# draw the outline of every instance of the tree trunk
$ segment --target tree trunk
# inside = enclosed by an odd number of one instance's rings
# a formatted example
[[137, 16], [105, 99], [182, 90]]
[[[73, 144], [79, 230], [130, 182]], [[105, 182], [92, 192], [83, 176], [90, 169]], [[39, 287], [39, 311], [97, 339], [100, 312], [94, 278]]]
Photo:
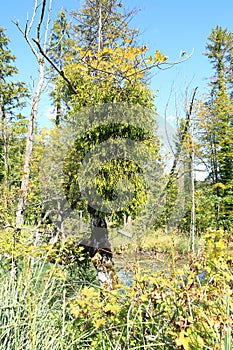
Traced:
[[99, 7], [99, 12], [98, 17], [99, 15], [98, 22], [98, 52], [99, 52], [103, 49], [102, 32], [102, 0], [100, 0]]
[[191, 251], [194, 252], [195, 252], [195, 182], [194, 165], [195, 159], [194, 142], [193, 127], [192, 125], [191, 138], [191, 160], [190, 165], [191, 163], [191, 196], [192, 200], [191, 215], [190, 229], [191, 239]]
[[32, 154], [34, 138], [34, 132], [36, 119], [38, 111], [38, 107], [44, 80], [44, 64], [43, 60], [39, 60], [39, 79], [35, 93], [32, 102], [30, 117], [28, 124], [28, 131], [26, 143], [26, 146], [24, 162], [23, 173], [19, 198], [16, 214], [16, 227], [19, 228], [23, 225], [24, 217], [24, 213], [26, 208], [26, 204], [28, 191], [30, 171], [30, 162]]
[[7, 127], [7, 122], [5, 112], [3, 107], [1, 104], [1, 111], [0, 111], [2, 126], [2, 135], [4, 154], [4, 186], [7, 190], [8, 189], [9, 179], [9, 161], [8, 150], [8, 146]]
[[2, 195], [4, 202], [4, 215], [5, 213], [4, 221], [6, 222], [8, 221], [7, 214], [8, 201], [9, 189], [9, 159], [8, 144], [7, 125], [7, 121], [3, 103], [2, 98], [2, 96], [0, 96], [0, 110], [1, 124], [1, 128], [3, 147], [4, 168], [3, 186], [2, 189]]
[[114, 270], [114, 266], [113, 262], [112, 257], [111, 245], [108, 238], [108, 234], [107, 223], [105, 218], [100, 216], [98, 212], [91, 210], [91, 236], [87, 239], [83, 239], [79, 244], [84, 247], [87, 252], [89, 252], [97, 272], [98, 280], [101, 286], [110, 290], [114, 287], [114, 282], [117, 282], [117, 278]]
[[62, 111], [61, 105], [61, 101], [57, 101], [56, 104], [56, 110], [55, 125], [58, 126], [59, 126], [61, 121]]

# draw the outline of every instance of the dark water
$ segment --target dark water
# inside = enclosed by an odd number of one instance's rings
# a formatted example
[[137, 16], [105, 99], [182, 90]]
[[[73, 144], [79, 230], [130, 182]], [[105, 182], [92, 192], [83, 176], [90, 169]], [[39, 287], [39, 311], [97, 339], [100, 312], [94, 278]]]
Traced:
[[[129, 270], [123, 268], [119, 270], [118, 275], [119, 275], [120, 283], [126, 286], [132, 286], [133, 280], [133, 272]], [[197, 280], [198, 278], [200, 284], [204, 283], [207, 277], [207, 275], [206, 271], [202, 271], [197, 277]], [[185, 286], [186, 282], [186, 279], [188, 282], [188, 275], [184, 274], [186, 275], [180, 277], [183, 281]], [[161, 266], [158, 266], [156, 271], [161, 270]]]

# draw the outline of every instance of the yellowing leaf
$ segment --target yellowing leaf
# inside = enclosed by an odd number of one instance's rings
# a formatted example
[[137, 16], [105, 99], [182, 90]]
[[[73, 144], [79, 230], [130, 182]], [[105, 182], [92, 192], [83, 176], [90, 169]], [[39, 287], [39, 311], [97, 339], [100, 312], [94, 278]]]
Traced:
[[160, 50], [156, 50], [154, 60], [154, 62], [163, 62], [167, 60], [167, 56], [164, 56], [161, 52]]
[[121, 306], [119, 304], [115, 303], [113, 304], [109, 303], [105, 306], [104, 310], [105, 312], [109, 312], [109, 310], [112, 314], [116, 314], [120, 312], [121, 308]]
[[105, 324], [105, 319], [101, 318], [97, 320], [96, 320], [94, 324], [96, 328], [99, 328], [100, 326]]
[[96, 265], [100, 264], [102, 258], [100, 254], [100, 253], [97, 252], [92, 259], [93, 264]]
[[179, 346], [184, 346], [182, 347], [186, 350], [191, 350], [191, 348], [189, 344], [190, 344], [190, 340], [189, 337], [185, 336], [185, 331], [181, 331], [178, 337], [175, 341], [176, 341], [176, 345]]
[[131, 39], [126, 39], [125, 38], [124, 43], [130, 43], [131, 41]]
[[141, 295], [140, 297], [141, 301], [145, 302], [148, 301], [148, 297], [145, 295]]
[[89, 287], [85, 286], [82, 291], [82, 295], [88, 298], [98, 297], [96, 296], [98, 296], [98, 292], [92, 287]]
[[153, 60], [152, 56], [149, 56], [147, 60], [146, 59], [146, 64], [152, 64], [153, 62]]
[[213, 185], [213, 189], [220, 188], [225, 189], [225, 185], [222, 183], [217, 183]]
[[70, 62], [72, 58], [71, 56], [68, 56], [65, 58], [67, 62]]

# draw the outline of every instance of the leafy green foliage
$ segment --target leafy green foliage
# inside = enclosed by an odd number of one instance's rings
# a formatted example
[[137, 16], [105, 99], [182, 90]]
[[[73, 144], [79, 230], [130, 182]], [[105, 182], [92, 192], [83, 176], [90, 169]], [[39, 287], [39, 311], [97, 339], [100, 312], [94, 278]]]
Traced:
[[[72, 207], [82, 204], [82, 195], [80, 189], [80, 183], [82, 183], [82, 177], [80, 180], [78, 177], [79, 170], [83, 160], [90, 151], [100, 144], [110, 139], [115, 140], [115, 145], [116, 149], [123, 138], [139, 142], [149, 147], [155, 157], [159, 151], [156, 148], [156, 139], [154, 135], [141, 128], [125, 124], [110, 124], [108, 125], [100, 126], [85, 133], [82, 137], [77, 139], [74, 146], [71, 150], [70, 154], [66, 158], [64, 170], [64, 187], [67, 198]], [[119, 216], [118, 220], [123, 220], [123, 214], [135, 216], [143, 205], [147, 197], [145, 184], [142, 176], [144, 171], [142, 167], [133, 160], [125, 158], [124, 153], [127, 149], [123, 149], [122, 158], [110, 159], [106, 162], [102, 164], [95, 179], [90, 179], [91, 182], [96, 181], [97, 192], [101, 197], [110, 202], [115, 199], [113, 197], [120, 194], [115, 191], [121, 191], [124, 199], [124, 191], [129, 192], [129, 183], [134, 196], [129, 205], [121, 211], [110, 213]], [[84, 201], [84, 210], [88, 203]], [[122, 188], [118, 187], [120, 182], [122, 182]], [[127, 189], [123, 184], [127, 182]], [[89, 197], [91, 197], [91, 193], [88, 193]]]

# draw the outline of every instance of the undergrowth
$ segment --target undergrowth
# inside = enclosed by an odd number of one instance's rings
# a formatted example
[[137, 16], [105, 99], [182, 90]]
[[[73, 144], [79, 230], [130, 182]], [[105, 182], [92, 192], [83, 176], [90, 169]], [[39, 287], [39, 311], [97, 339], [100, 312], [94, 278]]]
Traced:
[[51, 245], [24, 249], [14, 255], [15, 251], [7, 244], [1, 249], [0, 286], [0, 349], [9, 350], [57, 350], [105, 349], [106, 350], [147, 349], [224, 350], [232, 349], [232, 328], [233, 304], [232, 293], [233, 285], [232, 236], [226, 232], [209, 230], [203, 238], [201, 248], [198, 254], [189, 254], [187, 262], [182, 268], [174, 261], [170, 268], [154, 272], [149, 269], [142, 269], [136, 263], [126, 267], [131, 277], [131, 285], [118, 284], [111, 292], [97, 286], [95, 272], [79, 250], [76, 257], [70, 264], [68, 259], [70, 246], [74, 255], [74, 246], [70, 242], [59, 247]]

